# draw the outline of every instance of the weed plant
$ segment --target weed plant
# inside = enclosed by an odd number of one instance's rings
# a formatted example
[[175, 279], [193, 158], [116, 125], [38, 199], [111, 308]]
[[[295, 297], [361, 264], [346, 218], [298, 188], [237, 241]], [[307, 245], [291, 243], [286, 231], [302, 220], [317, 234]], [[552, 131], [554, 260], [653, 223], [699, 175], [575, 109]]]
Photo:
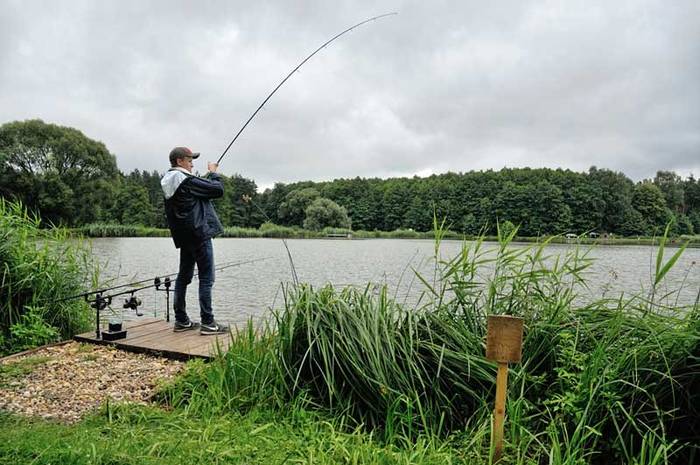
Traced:
[[83, 242], [69, 237], [67, 230], [59, 228], [40, 229], [40, 218], [30, 216], [20, 203], [0, 199], [0, 354], [16, 352], [67, 337], [86, 329], [91, 313], [86, 303], [78, 300], [61, 300], [79, 293], [85, 288], [85, 280], [93, 276], [96, 271], [92, 265], [90, 251]]

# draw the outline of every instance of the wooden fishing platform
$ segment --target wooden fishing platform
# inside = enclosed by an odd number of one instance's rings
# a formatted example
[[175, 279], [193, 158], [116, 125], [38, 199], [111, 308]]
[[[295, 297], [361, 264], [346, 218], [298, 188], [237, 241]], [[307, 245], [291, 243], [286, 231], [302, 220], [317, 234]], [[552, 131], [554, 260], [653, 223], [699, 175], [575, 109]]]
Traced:
[[224, 352], [231, 343], [231, 334], [201, 336], [198, 330], [178, 332], [173, 332], [173, 323], [153, 318], [144, 318], [122, 323], [127, 332], [126, 338], [110, 341], [97, 338], [94, 330], [74, 337], [76, 341], [95, 344], [108, 345], [127, 351], [155, 355], [173, 359], [186, 360], [195, 358], [210, 359], [217, 353], [217, 345]]

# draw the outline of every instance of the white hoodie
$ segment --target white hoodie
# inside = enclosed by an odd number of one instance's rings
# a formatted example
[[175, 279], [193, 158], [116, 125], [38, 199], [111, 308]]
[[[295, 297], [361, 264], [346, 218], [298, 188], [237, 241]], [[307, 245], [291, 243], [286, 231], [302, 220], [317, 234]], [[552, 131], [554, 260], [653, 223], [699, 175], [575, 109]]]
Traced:
[[161, 186], [166, 200], [172, 197], [175, 193], [183, 181], [193, 175], [183, 168], [179, 167], [172, 168], [165, 174], [161, 180]]

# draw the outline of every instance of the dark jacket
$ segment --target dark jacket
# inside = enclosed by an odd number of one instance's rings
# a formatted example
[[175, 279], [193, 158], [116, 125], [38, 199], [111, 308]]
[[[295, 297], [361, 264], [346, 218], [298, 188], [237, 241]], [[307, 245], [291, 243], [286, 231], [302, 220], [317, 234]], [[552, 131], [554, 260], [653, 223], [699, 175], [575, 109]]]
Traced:
[[172, 168], [161, 178], [161, 184], [165, 197], [165, 208], [168, 225], [176, 247], [194, 246], [223, 232], [223, 228], [211, 202], [211, 199], [222, 197], [224, 190], [218, 173], [210, 173], [208, 179], [198, 177], [176, 168]]

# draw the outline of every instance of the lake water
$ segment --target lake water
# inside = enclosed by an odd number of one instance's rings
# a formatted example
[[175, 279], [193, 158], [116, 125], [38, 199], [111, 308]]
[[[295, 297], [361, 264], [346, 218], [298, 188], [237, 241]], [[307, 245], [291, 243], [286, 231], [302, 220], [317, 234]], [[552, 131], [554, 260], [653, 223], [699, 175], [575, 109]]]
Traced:
[[[318, 286], [329, 282], [337, 286], [355, 285], [364, 287], [368, 283], [385, 283], [398, 299], [412, 301], [421, 287], [411, 268], [419, 269], [424, 275], [431, 276], [434, 242], [429, 240], [383, 239], [353, 240], [300, 240], [288, 239], [287, 242], [299, 280]], [[254, 239], [219, 238], [214, 240], [215, 260], [218, 266], [228, 263], [264, 259], [217, 272], [213, 293], [213, 305], [217, 320], [234, 324], [244, 323], [251, 316], [257, 320], [268, 315], [270, 307], [279, 308], [282, 304], [281, 284], [292, 281], [290, 262], [283, 242], [278, 239]], [[103, 265], [102, 278], [115, 285], [177, 272], [178, 254], [170, 238], [92, 238], [93, 253]], [[590, 289], [581, 291], [583, 299], [634, 293], [650, 289], [656, 257], [656, 248], [646, 246], [599, 246], [588, 253], [595, 261], [587, 273]], [[686, 305], [695, 302], [700, 286], [700, 249], [687, 249], [665, 280], [664, 290], [682, 289], [678, 296], [679, 304]], [[146, 289], [138, 294], [145, 304], [140, 309], [148, 316], [165, 316], [165, 294]], [[191, 317], [199, 321], [196, 278], [188, 288], [187, 308]], [[444, 241], [441, 247], [442, 257], [451, 257], [458, 253], [462, 245], [460, 241]], [[574, 245], [550, 245], [547, 250], [550, 255], [562, 255]], [[669, 259], [676, 249], [668, 248], [665, 253]], [[124, 318], [131, 319], [133, 311], [124, 311]], [[122, 300], [117, 300], [112, 308], [119, 309]]]

